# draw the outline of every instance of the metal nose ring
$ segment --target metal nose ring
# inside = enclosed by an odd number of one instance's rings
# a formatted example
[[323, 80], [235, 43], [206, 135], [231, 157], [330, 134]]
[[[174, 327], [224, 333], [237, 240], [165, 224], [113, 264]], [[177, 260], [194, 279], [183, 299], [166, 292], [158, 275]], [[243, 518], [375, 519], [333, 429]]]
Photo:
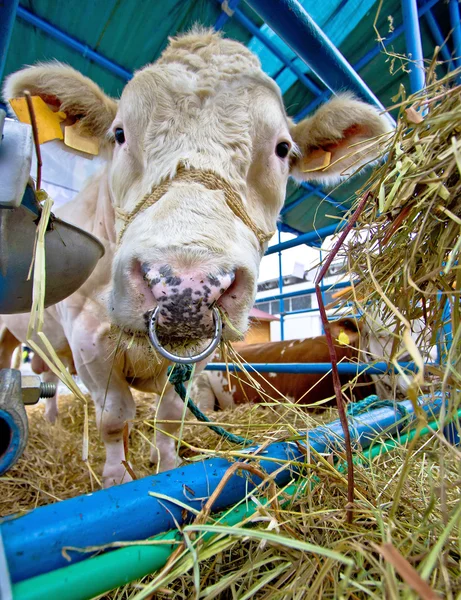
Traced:
[[149, 321], [148, 335], [151, 343], [156, 350], [165, 358], [173, 362], [181, 364], [191, 364], [196, 363], [206, 358], [215, 350], [221, 339], [222, 327], [222, 322], [220, 314], [216, 306], [212, 308], [214, 328], [213, 338], [209, 346], [197, 354], [192, 356], [182, 356], [176, 355], [165, 349], [161, 344], [158, 338], [156, 330], [157, 326], [157, 320], [160, 308], [157, 306], [152, 312]]

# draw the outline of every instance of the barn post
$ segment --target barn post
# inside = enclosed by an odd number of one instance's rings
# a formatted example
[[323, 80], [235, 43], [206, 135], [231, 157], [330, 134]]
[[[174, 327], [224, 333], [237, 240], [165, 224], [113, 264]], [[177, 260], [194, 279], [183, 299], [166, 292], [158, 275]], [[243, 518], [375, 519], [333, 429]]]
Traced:
[[411, 60], [410, 67], [410, 83], [411, 93], [415, 93], [424, 89], [425, 85], [424, 57], [423, 55], [418, 13], [416, 0], [402, 0], [402, 10], [405, 32], [407, 55]]

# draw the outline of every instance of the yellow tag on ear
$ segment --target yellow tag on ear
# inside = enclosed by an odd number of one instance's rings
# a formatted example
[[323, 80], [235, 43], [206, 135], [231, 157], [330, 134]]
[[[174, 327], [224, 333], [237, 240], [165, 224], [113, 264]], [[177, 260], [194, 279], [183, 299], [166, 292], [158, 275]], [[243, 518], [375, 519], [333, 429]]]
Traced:
[[[66, 120], [66, 114], [63, 112], [53, 112], [46, 104], [40, 96], [31, 96], [35, 114], [38, 132], [39, 144], [56, 139], [63, 139], [63, 133], [60, 125], [61, 121]], [[31, 124], [29, 113], [25, 97], [15, 98], [9, 100], [11, 106], [16, 115], [21, 122]]]
[[348, 335], [342, 330], [341, 329], [340, 335], [339, 333], [338, 340], [339, 344], [345, 346], [350, 345], [350, 340]]
[[316, 171], [324, 169], [330, 165], [331, 161], [331, 152], [326, 151], [319, 149], [310, 153], [306, 160], [311, 168], [302, 170], [304, 173]]
[[76, 150], [93, 155], [99, 155], [99, 139], [95, 137], [83, 136], [77, 130], [78, 122], [73, 125], [65, 126], [64, 139], [65, 145]]

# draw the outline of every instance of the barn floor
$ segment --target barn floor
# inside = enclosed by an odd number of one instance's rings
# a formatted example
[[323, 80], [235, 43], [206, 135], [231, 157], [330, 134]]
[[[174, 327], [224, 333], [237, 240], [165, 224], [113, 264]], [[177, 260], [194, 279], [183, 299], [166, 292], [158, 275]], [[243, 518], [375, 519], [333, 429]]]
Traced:
[[[88, 398], [89, 418], [89, 466], [81, 460], [84, 424], [84, 402], [68, 394], [59, 396], [59, 418], [54, 426], [47, 422], [44, 416], [44, 402], [27, 408], [29, 423], [29, 442], [23, 455], [16, 465], [4, 476], [0, 478], [0, 516], [18, 513], [43, 505], [100, 489], [100, 481], [104, 460], [104, 447], [97, 432], [93, 404]], [[275, 407], [260, 406], [241, 406], [233, 410], [215, 412], [209, 418], [229, 425], [233, 433], [250, 436], [260, 442], [280, 440], [283, 436], [293, 434], [293, 427], [306, 427], [306, 419], [312, 427], [320, 422], [336, 419], [336, 412], [332, 409], [315, 416], [315, 420], [305, 413], [302, 417], [296, 411]], [[129, 458], [137, 478], [143, 477], [153, 473], [149, 460], [149, 440], [153, 437], [152, 421], [154, 416], [155, 396], [134, 391], [137, 407], [137, 415], [130, 435]], [[231, 448], [204, 425], [187, 424], [184, 429], [183, 441], [197, 449], [227, 449]], [[180, 451], [185, 456], [199, 453], [185, 446]]]
[[[433, 437], [419, 441], [409, 461], [406, 476], [401, 478], [409, 448], [403, 447], [374, 461], [370, 466], [356, 466], [356, 499], [354, 524], [345, 524], [346, 480], [328, 462], [305, 471], [314, 484], [295, 503], [284, 509], [271, 506], [255, 519], [258, 529], [279, 535], [283, 543], [265, 542], [230, 535], [202, 545], [197, 570], [185, 558], [178, 561], [173, 571], [153, 584], [154, 577], [150, 576], [100, 597], [109, 600], [152, 598], [170, 599], [277, 599], [326, 598], [368, 599], [411, 597], [411, 579], [401, 578], [384, 558], [383, 549], [392, 545], [399, 561], [407, 561], [411, 568], [419, 570], [430, 562], [430, 585], [441, 597], [454, 600], [461, 594], [459, 523], [450, 526], [447, 517], [458, 503], [461, 492], [460, 454], [458, 449], [441, 444]], [[68, 395], [59, 399], [60, 416], [56, 425], [49, 425], [44, 418], [44, 405], [29, 408], [30, 437], [27, 449], [16, 466], [0, 479], [0, 516], [23, 512], [35, 507], [99, 489], [99, 484], [81, 458], [83, 423], [83, 402]], [[314, 425], [337, 418], [334, 410], [312, 416], [291, 407], [242, 406], [233, 411], [216, 412], [213, 416], [218, 422], [233, 424], [232, 432], [242, 435], [248, 434], [260, 442], [278, 439], [298, 428]], [[149, 474], [149, 438], [153, 434], [148, 420], [152, 415], [152, 396], [136, 394], [138, 413], [130, 437], [130, 459], [137, 477]], [[203, 425], [185, 424], [184, 441], [195, 448], [230, 448]], [[348, 569], [332, 560], [291, 547], [289, 540], [299, 540], [343, 553], [354, 561], [354, 567]], [[90, 401], [90, 468], [99, 477], [103, 464], [103, 445], [98, 439], [92, 406]], [[446, 534], [444, 544], [434, 553], [434, 545]], [[400, 498], [392, 515], [392, 508], [399, 492]], [[183, 454], [195, 453], [189, 446]]]

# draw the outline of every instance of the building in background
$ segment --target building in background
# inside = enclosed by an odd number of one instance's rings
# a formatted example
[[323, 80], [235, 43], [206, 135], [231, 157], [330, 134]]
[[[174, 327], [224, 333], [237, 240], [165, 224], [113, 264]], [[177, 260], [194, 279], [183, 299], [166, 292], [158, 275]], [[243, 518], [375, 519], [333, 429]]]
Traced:
[[[295, 314], [284, 314], [284, 339], [297, 339], [317, 336], [323, 333], [316, 295], [312, 293], [321, 258], [321, 249], [301, 246], [283, 251], [282, 276], [283, 285], [282, 293], [299, 292], [306, 290], [306, 294], [284, 299], [282, 308], [278, 299], [264, 302], [264, 298], [270, 298], [280, 293], [278, 271], [278, 258], [277, 254], [264, 257], [262, 262], [258, 287], [256, 308], [278, 318], [270, 323], [270, 341], [277, 341], [281, 339], [281, 327], [280, 320], [281, 312]], [[347, 267], [343, 258], [339, 258], [333, 262], [328, 271], [323, 283], [328, 286], [338, 282], [348, 280]], [[334, 301], [334, 290], [324, 292], [324, 304], [328, 305]], [[326, 239], [322, 247], [324, 251], [330, 249], [333, 237]], [[296, 237], [288, 233], [282, 233], [282, 242]], [[326, 312], [332, 317], [338, 309], [331, 309]], [[271, 243], [277, 243], [279, 240], [273, 239]]]

